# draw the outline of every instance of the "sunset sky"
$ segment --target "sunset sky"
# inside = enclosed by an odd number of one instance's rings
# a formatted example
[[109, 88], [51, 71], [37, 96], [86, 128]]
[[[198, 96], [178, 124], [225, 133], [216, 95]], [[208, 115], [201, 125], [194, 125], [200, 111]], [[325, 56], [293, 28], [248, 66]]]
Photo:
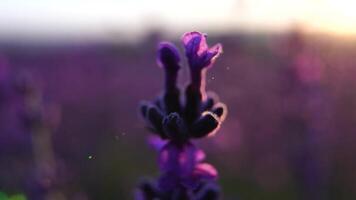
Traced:
[[125, 34], [138, 34], [144, 30], [152, 28], [162, 28], [171, 32], [183, 30], [201, 29], [219, 32], [225, 30], [244, 30], [253, 31], [257, 30], [278, 31], [284, 30], [296, 25], [301, 26], [307, 30], [313, 31], [333, 33], [341, 35], [356, 35], [356, 1], [350, 0], [233, 0], [181, 0], [177, 1], [161, 0], [46, 0], [1, 0], [0, 5], [0, 36], [37, 37], [65, 36], [72, 37], [83, 37], [102, 36], [114, 32]]

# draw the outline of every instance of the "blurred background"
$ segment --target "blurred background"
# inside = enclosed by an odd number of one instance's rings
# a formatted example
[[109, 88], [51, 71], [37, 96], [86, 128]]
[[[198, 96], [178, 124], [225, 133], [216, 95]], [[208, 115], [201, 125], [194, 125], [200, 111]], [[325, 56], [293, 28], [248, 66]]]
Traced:
[[[207, 89], [215, 91], [228, 106], [230, 113], [216, 136], [196, 143], [207, 152], [207, 161], [215, 165], [219, 172], [219, 180], [226, 200], [275, 200], [279, 199], [300, 200], [348, 200], [356, 198], [356, 77], [356, 67], [354, 61], [356, 54], [356, 2], [345, 0], [222, 0], [218, 1], [198, 0], [193, 1], [141, 0], [64, 0], [60, 1], [40, 0], [1, 0], [0, 5], [0, 200], [49, 199], [99, 200], [123, 199], [133, 199], [133, 191], [140, 178], [157, 176], [156, 152], [146, 143], [149, 132], [136, 112], [140, 100], [152, 100], [162, 90], [163, 72], [156, 65], [156, 50], [158, 41], [171, 40], [183, 51], [180, 38], [183, 33], [196, 30], [207, 33], [209, 45], [219, 42], [224, 45], [224, 53], [209, 72], [207, 78]], [[183, 88], [188, 82], [188, 72], [185, 67], [181, 72], [180, 83]]]

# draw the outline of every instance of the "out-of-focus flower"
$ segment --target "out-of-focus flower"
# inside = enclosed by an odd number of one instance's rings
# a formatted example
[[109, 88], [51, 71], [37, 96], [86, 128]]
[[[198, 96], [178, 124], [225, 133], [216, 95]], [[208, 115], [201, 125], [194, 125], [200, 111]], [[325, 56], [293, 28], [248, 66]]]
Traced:
[[5, 58], [3, 58], [0, 54], [0, 84], [3, 84], [3, 80], [4, 81], [8, 78], [9, 72], [9, 70], [8, 63], [7, 63]]
[[31, 135], [31, 144], [34, 163], [34, 169], [27, 179], [27, 189], [26, 193], [30, 199], [52, 199], [56, 196], [59, 196], [54, 199], [62, 199], [63, 195], [59, 188], [59, 186], [66, 177], [60, 177], [58, 173], [60, 168], [53, 148], [52, 136], [52, 132], [55, 127], [59, 125], [60, 117], [59, 107], [53, 104], [49, 106], [44, 104], [42, 95], [40, 91], [36, 86], [30, 74], [23, 74], [17, 78], [15, 86], [19, 95], [22, 99], [23, 106], [22, 115], [22, 123], [26, 132]]

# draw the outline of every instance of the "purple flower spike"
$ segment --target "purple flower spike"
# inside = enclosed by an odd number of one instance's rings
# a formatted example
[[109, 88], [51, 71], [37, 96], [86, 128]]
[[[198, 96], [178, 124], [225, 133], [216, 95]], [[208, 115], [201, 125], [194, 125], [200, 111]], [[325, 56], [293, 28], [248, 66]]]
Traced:
[[[214, 166], [203, 162], [205, 158], [205, 153], [194, 145], [192, 140], [214, 135], [226, 117], [227, 109], [225, 105], [219, 101], [216, 95], [205, 93], [205, 77], [206, 69], [212, 65], [215, 60], [222, 52], [222, 48], [220, 43], [209, 49], [206, 40], [206, 36], [198, 32], [190, 32], [183, 35], [183, 41], [185, 48], [192, 79], [192, 83], [188, 85], [185, 91], [185, 95], [181, 95], [180, 90], [176, 84], [180, 67], [179, 63], [180, 59], [177, 48], [172, 43], [164, 42], [159, 44], [158, 53], [158, 64], [164, 69], [165, 75], [165, 86], [162, 96], [151, 102], [145, 102], [141, 104], [140, 111], [150, 130], [158, 135], [150, 139], [150, 143], [159, 153], [160, 178], [155, 182], [142, 184], [138, 187], [136, 200], [215, 200], [219, 199], [219, 190], [215, 181], [218, 174]], [[182, 96], [186, 99], [181, 103]]]

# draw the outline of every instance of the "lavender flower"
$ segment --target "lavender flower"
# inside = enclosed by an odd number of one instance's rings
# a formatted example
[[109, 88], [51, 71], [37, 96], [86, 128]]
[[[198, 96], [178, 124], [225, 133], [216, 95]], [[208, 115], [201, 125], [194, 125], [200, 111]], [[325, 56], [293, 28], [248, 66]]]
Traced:
[[60, 183], [65, 177], [59, 177], [58, 172], [58, 162], [52, 144], [52, 135], [51, 131], [59, 124], [59, 110], [55, 105], [51, 105], [52, 108], [44, 106], [43, 98], [41, 93], [37, 88], [31, 78], [28, 74], [24, 74], [17, 79], [16, 89], [22, 97], [23, 101], [23, 107], [22, 120], [25, 131], [31, 134], [32, 150], [34, 162], [33, 171], [27, 181], [27, 185], [26, 192], [30, 200], [31, 199], [41, 200], [54, 199], [61, 199], [65, 198], [60, 189]]
[[8, 84], [9, 72], [9, 67], [7, 63], [5, 58], [3, 58], [0, 54], [0, 110], [3, 105], [5, 101], [7, 94], [6, 94], [8, 87], [7, 89]]
[[143, 181], [138, 188], [136, 199], [142, 199], [147, 200], [151, 199], [174, 200], [182, 199], [195, 200], [213, 200], [219, 198], [219, 189], [215, 182], [217, 175], [217, 171], [212, 165], [203, 162], [205, 155], [203, 151], [195, 146], [191, 140], [212, 135], [217, 131], [220, 125], [225, 118], [227, 109], [223, 103], [218, 102], [216, 95], [207, 95], [205, 89], [205, 78], [206, 70], [213, 64], [215, 60], [222, 52], [222, 46], [218, 44], [209, 49], [206, 40], [206, 35], [198, 32], [191, 32], [183, 35], [182, 39], [185, 49], [191, 76], [191, 83], [186, 87], [185, 94], [185, 101], [181, 102], [181, 92], [177, 85], [177, 80], [179, 69], [181, 68], [180, 59], [177, 48], [173, 44], [166, 42], [159, 43], [158, 54], [158, 64], [165, 70], [165, 81], [163, 94], [158, 99], [151, 103], [147, 102], [142, 103], [141, 108], [141, 113], [151, 131], [159, 137], [160, 141], [156, 138], [154, 143], [159, 152], [159, 164], [161, 175], [157, 181]]

